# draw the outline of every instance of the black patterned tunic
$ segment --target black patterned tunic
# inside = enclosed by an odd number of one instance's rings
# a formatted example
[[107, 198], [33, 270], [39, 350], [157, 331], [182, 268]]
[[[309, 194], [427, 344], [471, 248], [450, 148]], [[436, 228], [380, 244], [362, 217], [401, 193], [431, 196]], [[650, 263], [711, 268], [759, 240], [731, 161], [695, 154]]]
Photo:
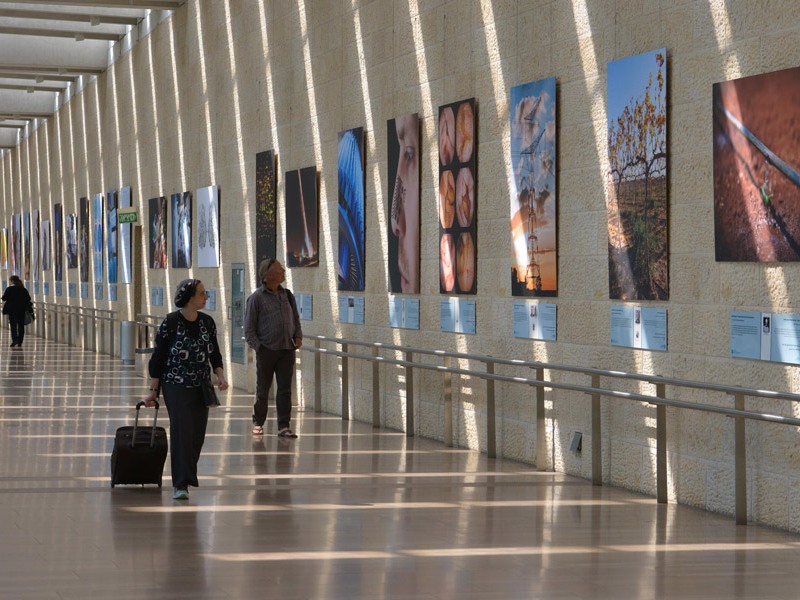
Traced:
[[159, 378], [162, 382], [187, 387], [197, 387], [210, 378], [211, 369], [221, 368], [223, 364], [216, 336], [216, 326], [213, 318], [199, 311], [196, 321], [188, 321], [179, 310], [169, 314], [161, 324], [156, 335], [155, 350], [149, 362], [149, 373], [152, 378]]

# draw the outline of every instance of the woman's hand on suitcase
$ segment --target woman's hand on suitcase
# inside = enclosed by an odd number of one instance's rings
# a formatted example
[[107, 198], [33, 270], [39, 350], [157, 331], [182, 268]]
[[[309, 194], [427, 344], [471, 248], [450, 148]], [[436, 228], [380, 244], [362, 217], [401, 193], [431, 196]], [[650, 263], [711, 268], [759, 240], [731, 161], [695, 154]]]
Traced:
[[145, 399], [145, 406], [149, 408], [155, 407], [157, 402], [157, 390], [150, 390], [150, 391]]

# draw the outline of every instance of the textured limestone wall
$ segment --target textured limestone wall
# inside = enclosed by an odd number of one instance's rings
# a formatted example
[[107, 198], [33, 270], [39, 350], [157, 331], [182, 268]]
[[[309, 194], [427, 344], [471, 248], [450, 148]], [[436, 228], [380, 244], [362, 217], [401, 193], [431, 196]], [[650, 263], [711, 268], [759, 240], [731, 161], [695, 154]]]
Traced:
[[[230, 263], [244, 262], [250, 287], [254, 286], [255, 154], [273, 148], [278, 156], [279, 248], [283, 245], [283, 172], [315, 164], [320, 172], [320, 267], [289, 272], [291, 288], [314, 295], [314, 322], [304, 324], [308, 333], [637, 372], [795, 392], [800, 391], [797, 368], [729, 358], [729, 312], [734, 309], [797, 313], [800, 281], [795, 264], [721, 264], [714, 262], [711, 93], [714, 82], [800, 65], [800, 17], [793, 2], [774, 0], [571, 0], [383, 0], [194, 1], [189, 1], [1, 162], [0, 183], [4, 226], [12, 213], [38, 206], [47, 219], [53, 202], [64, 202], [64, 213], [77, 212], [77, 198], [131, 184], [134, 203], [146, 214], [148, 198], [215, 184], [221, 187], [222, 268], [190, 271], [218, 291], [217, 319], [226, 348]], [[670, 277], [667, 354], [610, 347], [606, 217], [606, 66], [609, 61], [663, 47], [668, 52]], [[558, 78], [559, 291], [557, 343], [513, 339], [509, 282], [509, 87], [551, 76]], [[436, 112], [439, 105], [470, 97], [478, 101], [479, 172], [477, 336], [439, 333]], [[408, 112], [419, 112], [422, 126], [421, 330], [389, 329], [386, 267], [387, 173], [386, 120]], [[729, 514], [733, 513], [733, 425], [730, 419], [671, 410], [668, 414], [670, 500]], [[366, 131], [367, 263], [366, 325], [339, 325], [336, 285], [337, 203], [337, 132], [362, 125]], [[795, 428], [753, 424], [748, 426], [749, 507], [754, 520], [800, 531], [800, 466]], [[604, 482], [655, 494], [655, 409], [619, 400], [602, 400]], [[548, 466], [587, 478], [591, 475], [590, 400], [582, 394], [547, 391]], [[533, 391], [515, 384], [497, 385], [498, 450], [505, 456], [530, 463], [537, 459]], [[456, 377], [454, 435], [458, 446], [485, 449], [485, 383]], [[415, 375], [416, 433], [443, 440], [443, 377], [422, 370]], [[382, 421], [390, 427], [403, 428], [405, 378], [400, 367], [381, 366]], [[350, 393], [352, 417], [371, 421], [371, 365], [350, 361]], [[323, 409], [340, 412], [339, 361], [325, 358], [322, 367]], [[145, 270], [144, 312], [161, 314], [167, 307], [149, 307], [149, 286], [173, 287], [189, 270]], [[301, 403], [313, 403], [313, 357], [302, 355]], [[725, 395], [668, 390], [670, 397], [731, 405]], [[231, 366], [232, 380], [242, 387], [252, 386], [253, 366]], [[782, 402], [760, 401], [748, 406], [785, 414], [798, 412]], [[97, 303], [131, 317], [122, 285], [119, 304]], [[587, 377], [551, 372], [551, 380], [587, 384]], [[585, 434], [581, 455], [568, 450], [574, 431]], [[653, 394], [652, 386], [622, 383], [619, 389]], [[78, 270], [68, 270], [67, 281], [76, 281]], [[459, 366], [482, 368], [465, 360]]]

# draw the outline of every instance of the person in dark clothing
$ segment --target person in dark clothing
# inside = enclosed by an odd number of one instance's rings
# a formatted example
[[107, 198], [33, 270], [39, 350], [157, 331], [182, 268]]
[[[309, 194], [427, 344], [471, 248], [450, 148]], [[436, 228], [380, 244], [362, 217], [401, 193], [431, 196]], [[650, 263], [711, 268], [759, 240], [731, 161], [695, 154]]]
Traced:
[[24, 339], [25, 327], [25, 314], [29, 309], [32, 313], [33, 308], [30, 295], [18, 276], [13, 275], [9, 277], [9, 285], [2, 295], [3, 307], [2, 312], [9, 316], [12, 342], [11, 347], [21, 347]]
[[173, 499], [188, 500], [188, 486], [198, 486], [197, 467], [205, 436], [209, 412], [202, 386], [210, 380], [212, 367], [217, 376], [219, 390], [225, 390], [230, 386], [224, 376], [223, 364], [216, 335], [216, 326], [212, 317], [199, 311], [204, 307], [208, 296], [201, 281], [196, 279], [186, 279], [178, 285], [174, 301], [180, 310], [167, 315], [157, 332], [154, 352], [149, 362], [150, 390], [146, 400], [146, 406], [154, 406], [160, 388], [163, 394], [170, 421], [170, 446], [172, 479], [174, 488]]
[[295, 351], [302, 346], [303, 335], [296, 303], [292, 292], [279, 285], [285, 281], [285, 269], [277, 259], [266, 259], [259, 264], [259, 275], [262, 285], [249, 296], [246, 305], [244, 330], [246, 342], [256, 352], [257, 368], [256, 398], [253, 411], [253, 435], [262, 435], [267, 413], [267, 398], [273, 375], [277, 380], [276, 406], [277, 410], [277, 435], [282, 438], [298, 438], [290, 427], [291, 409], [291, 385], [294, 369]]

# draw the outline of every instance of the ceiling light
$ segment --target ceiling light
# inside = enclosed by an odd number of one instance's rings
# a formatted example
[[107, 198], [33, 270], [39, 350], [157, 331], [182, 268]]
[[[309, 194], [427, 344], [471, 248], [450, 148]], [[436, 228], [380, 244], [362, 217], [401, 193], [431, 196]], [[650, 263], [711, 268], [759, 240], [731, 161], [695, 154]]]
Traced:
[[100, 17], [98, 16], [91, 16], [90, 19], [90, 23], [92, 27], [100, 25]]
[[76, 33], [75, 36], [75, 41], [78, 42], [84, 41], [84, 34], [80, 33]]

